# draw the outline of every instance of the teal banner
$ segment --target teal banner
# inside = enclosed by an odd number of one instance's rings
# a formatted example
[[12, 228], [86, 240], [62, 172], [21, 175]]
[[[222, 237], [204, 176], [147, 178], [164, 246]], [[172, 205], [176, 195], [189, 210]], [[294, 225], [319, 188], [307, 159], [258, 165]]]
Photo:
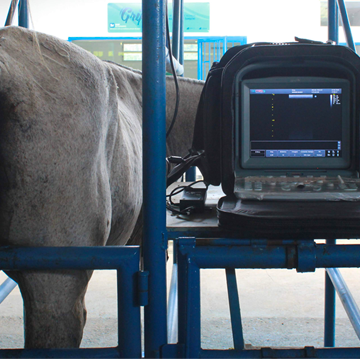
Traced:
[[[123, 32], [142, 32], [142, 10], [141, 3], [108, 3], [108, 32], [112, 33]], [[184, 32], [208, 32], [210, 28], [210, 3], [184, 3]], [[172, 26], [172, 4], [169, 4], [169, 27], [171, 32]]]

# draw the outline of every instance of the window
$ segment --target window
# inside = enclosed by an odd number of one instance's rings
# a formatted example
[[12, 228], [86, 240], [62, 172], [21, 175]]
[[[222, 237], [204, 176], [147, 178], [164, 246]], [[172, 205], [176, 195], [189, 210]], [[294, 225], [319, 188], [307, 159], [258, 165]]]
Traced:
[[124, 43], [123, 46], [123, 61], [142, 61], [142, 44], [140, 43]]
[[196, 43], [192, 44], [186, 44], [185, 42], [184, 47], [184, 60], [189, 61], [197, 61], [198, 59], [198, 48]]

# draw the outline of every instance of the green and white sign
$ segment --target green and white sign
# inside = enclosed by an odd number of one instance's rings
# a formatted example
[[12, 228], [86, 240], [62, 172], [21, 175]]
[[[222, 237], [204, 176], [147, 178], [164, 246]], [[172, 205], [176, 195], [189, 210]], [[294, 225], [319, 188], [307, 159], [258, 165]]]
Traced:
[[[123, 32], [142, 32], [142, 10], [141, 3], [108, 3], [108, 32], [112, 33]], [[210, 3], [184, 3], [184, 32], [208, 32], [210, 28]], [[169, 28], [172, 29], [172, 4], [169, 4]]]

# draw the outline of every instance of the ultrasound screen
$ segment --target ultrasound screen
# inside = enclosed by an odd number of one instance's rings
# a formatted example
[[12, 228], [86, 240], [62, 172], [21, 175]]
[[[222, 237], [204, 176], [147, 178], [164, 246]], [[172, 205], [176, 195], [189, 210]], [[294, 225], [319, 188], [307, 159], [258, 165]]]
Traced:
[[342, 88], [299, 88], [295, 89], [277, 88], [270, 89], [250, 88], [250, 104], [249, 108], [250, 126], [250, 157], [311, 157], [315, 158], [324, 157], [342, 157]]

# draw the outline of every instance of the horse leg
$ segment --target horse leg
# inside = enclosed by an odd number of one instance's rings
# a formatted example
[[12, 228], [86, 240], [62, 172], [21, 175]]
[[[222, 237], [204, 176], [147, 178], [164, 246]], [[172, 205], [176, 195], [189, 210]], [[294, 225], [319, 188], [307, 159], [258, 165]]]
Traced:
[[23, 298], [24, 305], [25, 348], [77, 348], [80, 344], [86, 319], [86, 311], [84, 298], [87, 287], [92, 271], [69, 271], [45, 272], [36, 271], [18, 272], [8, 272], [7, 274], [17, 281]]

